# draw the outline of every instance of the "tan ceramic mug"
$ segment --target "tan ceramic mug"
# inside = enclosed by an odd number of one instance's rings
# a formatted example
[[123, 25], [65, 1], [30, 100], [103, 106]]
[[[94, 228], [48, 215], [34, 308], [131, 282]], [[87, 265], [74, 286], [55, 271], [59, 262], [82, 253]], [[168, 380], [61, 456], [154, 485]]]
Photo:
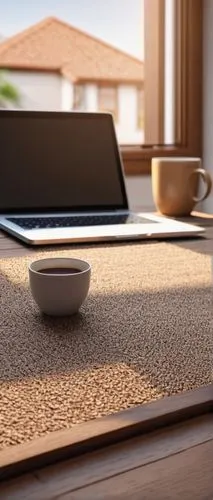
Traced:
[[[154, 201], [157, 208], [162, 214], [170, 216], [182, 216], [189, 215], [197, 203], [208, 197], [212, 187], [212, 181], [208, 172], [201, 168], [201, 158], [177, 157], [166, 157], [164, 158], [152, 158], [152, 192]], [[204, 195], [198, 196], [199, 180], [200, 176], [202, 178], [205, 184], [205, 190]]]

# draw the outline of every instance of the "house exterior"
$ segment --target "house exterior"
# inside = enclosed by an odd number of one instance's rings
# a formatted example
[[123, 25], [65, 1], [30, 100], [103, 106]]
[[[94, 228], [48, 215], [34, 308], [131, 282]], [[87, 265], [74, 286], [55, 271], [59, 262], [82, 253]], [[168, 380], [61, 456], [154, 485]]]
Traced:
[[62, 110], [107, 111], [113, 114], [117, 134], [120, 143], [137, 144], [143, 141], [143, 76], [144, 67], [142, 61], [127, 54], [83, 32], [56, 18], [51, 17], [0, 43], [0, 70], [6, 70], [8, 80], [17, 86], [21, 94], [21, 106], [26, 109], [49, 110]]

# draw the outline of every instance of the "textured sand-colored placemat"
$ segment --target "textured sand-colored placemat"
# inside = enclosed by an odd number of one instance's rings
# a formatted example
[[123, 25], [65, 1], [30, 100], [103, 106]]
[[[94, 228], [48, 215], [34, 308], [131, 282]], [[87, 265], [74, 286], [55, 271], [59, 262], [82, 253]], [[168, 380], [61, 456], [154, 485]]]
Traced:
[[[0, 284], [1, 288], [0, 307], [0, 380], [1, 386], [0, 409], [0, 448], [24, 442], [53, 431], [71, 427], [75, 424], [115, 412], [175, 393], [208, 383], [212, 380], [211, 285], [211, 266], [210, 257], [181, 248], [171, 243], [153, 243], [110, 246], [82, 247], [78, 249], [39, 252], [26, 257], [5, 259], [0, 262]], [[92, 266], [92, 281], [89, 297], [78, 315], [70, 318], [49, 318], [41, 315], [33, 301], [28, 286], [28, 263], [47, 254], [52, 255], [75, 256], [89, 260]]]

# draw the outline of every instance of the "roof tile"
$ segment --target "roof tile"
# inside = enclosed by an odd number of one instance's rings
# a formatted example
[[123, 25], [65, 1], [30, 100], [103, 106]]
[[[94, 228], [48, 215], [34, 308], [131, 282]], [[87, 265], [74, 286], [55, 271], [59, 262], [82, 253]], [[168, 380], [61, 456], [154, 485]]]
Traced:
[[56, 18], [49, 17], [37, 24], [1, 43], [0, 44], [0, 67], [10, 69], [58, 71], [71, 80], [89, 80], [110, 80], [124, 82], [142, 82], [143, 78], [143, 63], [138, 59], [123, 52], [96, 38], [87, 34]]

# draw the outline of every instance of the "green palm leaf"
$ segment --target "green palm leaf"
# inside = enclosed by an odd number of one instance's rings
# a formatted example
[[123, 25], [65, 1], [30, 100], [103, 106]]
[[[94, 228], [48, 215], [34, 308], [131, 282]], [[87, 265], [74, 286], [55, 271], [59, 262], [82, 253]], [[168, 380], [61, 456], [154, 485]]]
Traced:
[[5, 80], [4, 76], [0, 72], [0, 105], [3, 106], [7, 104], [5, 103], [11, 103], [15, 105], [19, 105], [20, 103], [20, 95], [18, 89], [12, 84]]

